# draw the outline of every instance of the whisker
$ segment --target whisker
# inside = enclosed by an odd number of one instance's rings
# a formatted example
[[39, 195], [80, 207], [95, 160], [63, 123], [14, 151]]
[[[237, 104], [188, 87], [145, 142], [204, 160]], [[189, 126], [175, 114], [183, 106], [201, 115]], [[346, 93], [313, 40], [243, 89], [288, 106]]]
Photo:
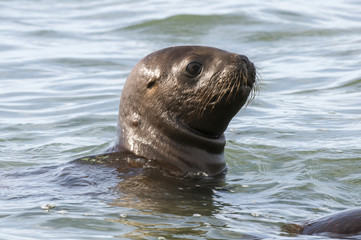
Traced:
[[254, 73], [249, 73], [247, 68], [243, 68], [238, 71], [232, 71], [232, 73], [226, 72], [218, 72], [211, 77], [210, 82], [211, 86], [206, 86], [205, 91], [201, 94], [199, 103], [197, 107], [196, 112], [199, 118], [201, 118], [205, 112], [207, 108], [211, 108], [207, 110], [211, 113], [215, 106], [216, 105], [211, 105], [211, 102], [217, 103], [218, 102], [225, 98], [226, 102], [231, 103], [232, 99], [237, 97], [237, 95], [241, 90], [242, 88], [246, 88], [252, 86], [249, 81], [253, 81], [253, 78], [256, 78], [251, 91], [248, 96], [245, 105], [245, 109], [255, 97], [258, 90], [257, 80], [259, 75], [254, 76]]

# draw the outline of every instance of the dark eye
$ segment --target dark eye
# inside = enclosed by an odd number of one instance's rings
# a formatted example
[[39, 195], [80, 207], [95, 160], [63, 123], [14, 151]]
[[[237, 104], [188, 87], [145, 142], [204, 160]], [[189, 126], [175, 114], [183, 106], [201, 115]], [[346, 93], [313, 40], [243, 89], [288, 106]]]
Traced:
[[188, 64], [186, 68], [187, 74], [191, 77], [195, 77], [199, 75], [202, 69], [202, 64], [201, 64], [197, 62], [192, 62]]

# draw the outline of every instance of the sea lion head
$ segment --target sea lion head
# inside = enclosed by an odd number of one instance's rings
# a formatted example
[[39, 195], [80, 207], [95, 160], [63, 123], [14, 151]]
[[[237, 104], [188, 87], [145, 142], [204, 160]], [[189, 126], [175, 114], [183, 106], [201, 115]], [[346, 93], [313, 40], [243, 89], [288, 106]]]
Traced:
[[124, 86], [119, 107], [118, 132], [118, 147], [131, 151], [135, 154], [152, 160], [156, 160], [173, 166], [181, 172], [202, 172], [213, 175], [225, 170], [225, 163], [223, 155], [225, 142], [224, 132], [231, 120], [246, 102], [252, 90], [256, 77], [254, 65], [244, 56], [209, 47], [193, 46], [179, 46], [163, 49], [152, 53], [141, 60], [132, 70]]

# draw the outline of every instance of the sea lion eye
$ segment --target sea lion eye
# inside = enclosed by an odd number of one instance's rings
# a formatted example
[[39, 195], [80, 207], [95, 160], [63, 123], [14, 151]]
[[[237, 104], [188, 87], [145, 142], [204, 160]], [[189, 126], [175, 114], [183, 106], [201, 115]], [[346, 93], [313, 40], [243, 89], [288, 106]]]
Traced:
[[187, 74], [191, 77], [195, 77], [199, 75], [202, 69], [202, 64], [201, 64], [197, 62], [192, 62], [188, 64], [186, 68]]

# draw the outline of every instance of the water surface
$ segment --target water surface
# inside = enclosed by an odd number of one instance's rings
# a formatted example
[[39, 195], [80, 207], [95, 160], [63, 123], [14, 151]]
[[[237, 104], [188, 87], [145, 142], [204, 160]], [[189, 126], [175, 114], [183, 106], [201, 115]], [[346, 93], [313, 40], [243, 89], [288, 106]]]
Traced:
[[[236, 1], [116, 1], [112, 0], [90, 1], [16, 1], [0, 2], [0, 201], [0, 239], [293, 239], [317, 239], [313, 236], [290, 236], [281, 230], [282, 223], [299, 222], [361, 205], [361, 60], [361, 3], [351, 0], [311, 1], [253, 1], [248, 3]], [[87, 155], [100, 153], [114, 144], [119, 100], [123, 84], [132, 67], [145, 55], [164, 47], [191, 44], [212, 46], [247, 55], [256, 65], [260, 74], [259, 91], [254, 101], [234, 118], [226, 132], [227, 139], [226, 154], [229, 171], [225, 181], [211, 186], [194, 182], [185, 183], [118, 172], [112, 167], [71, 163], [73, 159]]]

